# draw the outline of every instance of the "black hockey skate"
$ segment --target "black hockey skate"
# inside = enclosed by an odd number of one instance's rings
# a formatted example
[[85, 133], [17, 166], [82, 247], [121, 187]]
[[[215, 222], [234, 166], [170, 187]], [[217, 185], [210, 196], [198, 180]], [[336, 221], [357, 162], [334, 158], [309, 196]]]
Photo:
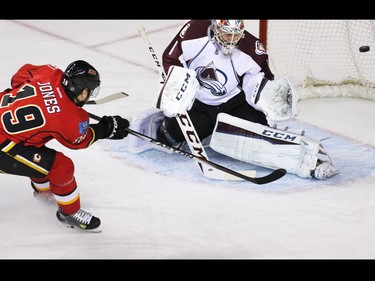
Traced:
[[97, 228], [99, 227], [101, 223], [100, 219], [85, 211], [81, 209], [76, 212], [77, 213], [71, 214], [66, 214], [64, 213], [59, 209], [56, 214], [59, 221], [67, 225], [68, 227], [78, 229], [85, 231], [95, 232], [99, 232], [101, 231]]

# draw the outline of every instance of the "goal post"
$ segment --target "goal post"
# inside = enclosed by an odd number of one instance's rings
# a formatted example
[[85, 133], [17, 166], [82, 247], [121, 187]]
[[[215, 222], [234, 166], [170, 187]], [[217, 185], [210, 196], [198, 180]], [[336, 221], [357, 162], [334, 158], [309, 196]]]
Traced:
[[[363, 98], [375, 100], [375, 20], [259, 20], [259, 38], [265, 45], [269, 58], [269, 65], [276, 78], [288, 77], [298, 89], [302, 99], [316, 97], [334, 97], [338, 96]], [[370, 46], [360, 50], [361, 46]]]

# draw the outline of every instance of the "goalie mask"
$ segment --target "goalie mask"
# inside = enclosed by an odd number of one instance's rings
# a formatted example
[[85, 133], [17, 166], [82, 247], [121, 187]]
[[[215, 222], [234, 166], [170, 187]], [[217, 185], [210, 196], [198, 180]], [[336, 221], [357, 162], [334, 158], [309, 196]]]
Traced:
[[[100, 88], [100, 75], [94, 67], [88, 63], [82, 60], [78, 60], [71, 63], [65, 70], [63, 79], [62, 84], [69, 98], [77, 105], [82, 107], [90, 98], [94, 98], [98, 95]], [[78, 97], [86, 88], [88, 92], [87, 98], [83, 101], [79, 101]]]
[[233, 20], [227, 19], [225, 20], [212, 20], [211, 27], [213, 34], [213, 40], [215, 40], [217, 44], [219, 44], [224, 55], [230, 55], [233, 49], [244, 36], [244, 24], [243, 20]]

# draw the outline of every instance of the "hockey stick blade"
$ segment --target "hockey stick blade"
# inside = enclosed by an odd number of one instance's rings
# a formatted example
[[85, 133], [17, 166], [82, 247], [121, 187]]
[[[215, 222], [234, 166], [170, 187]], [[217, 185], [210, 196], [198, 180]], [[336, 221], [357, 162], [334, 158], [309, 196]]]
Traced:
[[130, 96], [127, 93], [123, 92], [119, 92], [114, 94], [101, 98], [102, 99], [90, 100], [85, 104], [102, 104], [118, 99]]
[[250, 177], [230, 169], [208, 160], [202, 157], [196, 156], [192, 154], [182, 150], [164, 144], [152, 138], [138, 132], [132, 130], [130, 129], [126, 129], [129, 133], [149, 142], [153, 145], [160, 147], [168, 151], [172, 151], [173, 152], [194, 160], [202, 164], [205, 164], [231, 175], [258, 185], [265, 184], [278, 180], [286, 174], [286, 169], [278, 169], [273, 171], [269, 174], [265, 176], [261, 177]]
[[[208, 160], [202, 157], [197, 156], [174, 147], [169, 146], [159, 142], [159, 141], [143, 134], [127, 128], [128, 133], [140, 138], [149, 142], [153, 145], [160, 147], [167, 151], [171, 151], [181, 155], [199, 162], [200, 163], [205, 164], [229, 174], [250, 182], [260, 185], [269, 183], [278, 180], [286, 174], [286, 169], [277, 169], [266, 175], [262, 177], [250, 177], [230, 169]], [[98, 121], [102, 118], [91, 113], [89, 113], [90, 118]]]

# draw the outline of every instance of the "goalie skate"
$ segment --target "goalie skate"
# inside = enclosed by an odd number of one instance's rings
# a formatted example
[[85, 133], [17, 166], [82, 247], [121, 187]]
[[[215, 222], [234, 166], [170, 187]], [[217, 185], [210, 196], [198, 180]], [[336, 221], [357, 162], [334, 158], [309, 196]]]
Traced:
[[317, 179], [322, 180], [326, 179], [335, 175], [338, 173], [338, 169], [334, 167], [331, 163], [327, 162], [323, 162], [319, 160], [317, 166], [314, 171], [313, 176], [313, 177]]

